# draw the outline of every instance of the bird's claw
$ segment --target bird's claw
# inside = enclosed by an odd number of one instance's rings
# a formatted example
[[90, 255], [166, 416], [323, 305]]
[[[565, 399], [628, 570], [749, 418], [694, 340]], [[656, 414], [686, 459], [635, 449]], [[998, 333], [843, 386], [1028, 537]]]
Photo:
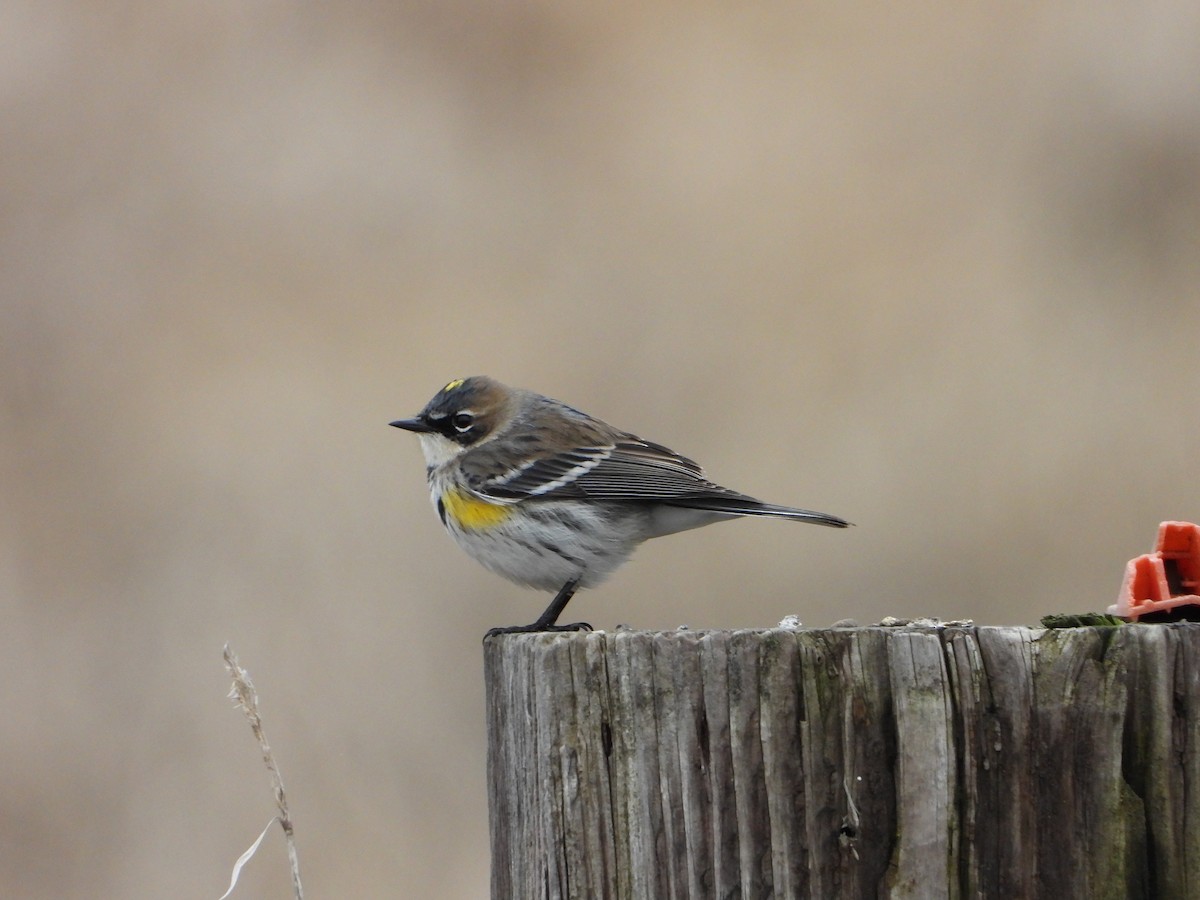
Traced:
[[578, 622], [566, 624], [548, 624], [536, 622], [528, 625], [493, 627], [484, 634], [484, 640], [500, 635], [513, 634], [542, 633], [556, 633], [569, 632], [592, 631], [592, 626], [585, 622]]

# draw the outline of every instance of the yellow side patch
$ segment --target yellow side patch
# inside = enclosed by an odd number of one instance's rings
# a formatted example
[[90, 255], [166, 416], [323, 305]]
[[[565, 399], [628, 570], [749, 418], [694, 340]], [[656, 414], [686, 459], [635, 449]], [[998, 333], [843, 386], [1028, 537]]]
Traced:
[[497, 526], [506, 520], [512, 513], [511, 507], [485, 501], [451, 488], [445, 492], [442, 498], [447, 514], [457, 523], [460, 528], [474, 530], [485, 529]]
[[450, 382], [442, 389], [443, 393], [451, 391], [459, 387], [464, 383], [465, 379], [458, 379]]

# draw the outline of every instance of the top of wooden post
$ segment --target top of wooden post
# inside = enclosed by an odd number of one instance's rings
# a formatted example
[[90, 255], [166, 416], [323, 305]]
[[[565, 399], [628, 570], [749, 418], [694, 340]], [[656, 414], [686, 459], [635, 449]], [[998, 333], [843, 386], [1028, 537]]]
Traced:
[[485, 644], [494, 897], [783, 897], [1150, 896], [1200, 896], [1200, 829], [1186, 824], [1200, 822], [1200, 625], [1049, 629], [968, 626], [598, 633], [506, 636]]

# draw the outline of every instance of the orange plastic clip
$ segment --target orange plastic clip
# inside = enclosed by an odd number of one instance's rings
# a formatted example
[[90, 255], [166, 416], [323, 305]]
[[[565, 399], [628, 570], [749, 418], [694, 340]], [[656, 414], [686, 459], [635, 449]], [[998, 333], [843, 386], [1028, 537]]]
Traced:
[[1167, 521], [1160, 524], [1155, 552], [1134, 558], [1127, 563], [1117, 603], [1108, 609], [1108, 613], [1134, 621], [1151, 614], [1156, 619], [1195, 619], [1200, 618], [1200, 566], [1200, 525], [1187, 522]]

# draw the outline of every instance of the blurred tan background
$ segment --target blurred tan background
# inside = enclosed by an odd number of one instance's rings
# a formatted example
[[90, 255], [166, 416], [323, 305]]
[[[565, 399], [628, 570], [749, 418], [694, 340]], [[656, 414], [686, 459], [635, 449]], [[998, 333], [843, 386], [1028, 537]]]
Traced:
[[[1200, 53], [1200, 7], [1191, 2], [971, 7], [919, 3], [898, 14], [847, 4], [515, 4], [9, 3], [0, 8], [0, 608], [4, 648], [0, 660], [0, 895], [15, 897], [218, 897], [232, 865], [273, 813], [268, 782], [247, 724], [229, 703], [220, 647], [230, 640], [255, 679], [294, 809], [304, 878], [311, 897], [484, 897], [488, 870], [480, 636], [488, 626], [530, 621], [547, 601], [484, 572], [452, 546], [429, 507], [417, 442], [386, 423], [415, 412], [446, 380], [480, 372], [541, 391], [700, 459], [715, 479], [764, 498], [838, 513], [858, 523], [847, 532], [751, 520], [652, 542], [604, 588], [578, 596], [570, 613], [601, 628], [760, 627], [796, 612], [807, 625], [923, 614], [1022, 625], [1047, 612], [1102, 609], [1114, 599], [1125, 560], [1151, 548], [1161, 518], [1200, 519]], [[245, 873], [237, 897], [290, 896], [281, 837], [273, 832]]]

